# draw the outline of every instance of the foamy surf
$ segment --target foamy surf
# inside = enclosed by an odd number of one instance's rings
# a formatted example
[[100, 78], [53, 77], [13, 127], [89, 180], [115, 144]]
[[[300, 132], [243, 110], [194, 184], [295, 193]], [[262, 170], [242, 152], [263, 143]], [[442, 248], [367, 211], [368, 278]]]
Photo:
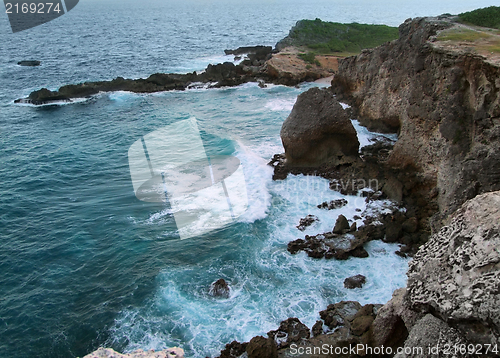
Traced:
[[[362, 196], [346, 196], [329, 189], [329, 181], [324, 178], [290, 174], [286, 180], [272, 181], [273, 170], [267, 163], [273, 154], [284, 152], [279, 135], [269, 136], [262, 126], [268, 125], [277, 130], [293, 106], [299, 93], [306, 90], [307, 85], [299, 91], [287, 88], [259, 89], [256, 83], [248, 83], [229, 90], [218, 90], [217, 95], [232, 93], [237, 110], [231, 122], [225, 117], [218, 122], [201, 121], [200, 126], [205, 132], [227, 138], [245, 134], [250, 122], [255, 128], [253, 137], [243, 139], [233, 138], [236, 143], [233, 155], [239, 159], [244, 172], [248, 204], [246, 212], [235, 222], [207, 235], [175, 242], [178, 249], [196, 250], [199, 245], [215, 248], [198, 260], [165, 268], [158, 277], [158, 286], [151, 298], [138, 307], [133, 307], [120, 312], [111, 331], [112, 343], [122, 342], [128, 351], [139, 349], [162, 349], [172, 345], [182, 346], [188, 355], [195, 357], [217, 356], [224, 345], [234, 340], [247, 341], [256, 335], [265, 335], [269, 330], [276, 329], [281, 321], [289, 317], [297, 317], [310, 328], [319, 318], [319, 314], [328, 304], [348, 299], [366, 303], [386, 303], [394, 290], [404, 286], [408, 260], [396, 256], [399, 245], [380, 242], [371, 242], [365, 245], [369, 258], [353, 258], [343, 261], [309, 258], [304, 251], [292, 256], [287, 250], [287, 244], [295, 239], [332, 231], [338, 216], [342, 214], [352, 223], [362, 226], [361, 212], [369, 216], [382, 212], [389, 213], [399, 209], [389, 200], [366, 202]], [[147, 220], [150, 225], [165, 225], [165, 236], [173, 237], [172, 209], [165, 209], [150, 216]], [[232, 288], [229, 299], [216, 299], [208, 294], [210, 284], [223, 277]], [[343, 287], [343, 279], [360, 273], [368, 278], [362, 289], [348, 290]], [[381, 135], [369, 131], [353, 121], [362, 145], [368, 145]], [[332, 210], [317, 208], [321, 203], [338, 199], [347, 199], [347, 206]], [[300, 219], [309, 214], [317, 216], [319, 220], [301, 232], [297, 228]], [[274, 98], [267, 98], [269, 92]]]

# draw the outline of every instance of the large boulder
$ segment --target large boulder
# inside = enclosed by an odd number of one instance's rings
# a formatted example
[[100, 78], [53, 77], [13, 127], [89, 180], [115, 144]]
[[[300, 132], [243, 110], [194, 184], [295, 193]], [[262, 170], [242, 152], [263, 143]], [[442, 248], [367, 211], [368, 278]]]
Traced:
[[251, 339], [247, 346], [246, 351], [248, 358], [278, 358], [277, 347], [275, 341], [271, 338], [267, 338], [260, 336], [256, 336]]
[[428, 242], [420, 248], [410, 265], [408, 273], [408, 287], [407, 298], [411, 309], [425, 313], [431, 313], [453, 327], [460, 329], [471, 343], [480, 344], [494, 344], [500, 342], [500, 191], [480, 195], [465, 203], [451, 218], [451, 223], [432, 236]]
[[337, 165], [353, 162], [358, 157], [359, 143], [356, 131], [343, 108], [328, 89], [313, 88], [299, 95], [290, 115], [284, 122], [280, 133], [286, 156], [286, 164], [290, 166], [318, 166], [322, 164]]

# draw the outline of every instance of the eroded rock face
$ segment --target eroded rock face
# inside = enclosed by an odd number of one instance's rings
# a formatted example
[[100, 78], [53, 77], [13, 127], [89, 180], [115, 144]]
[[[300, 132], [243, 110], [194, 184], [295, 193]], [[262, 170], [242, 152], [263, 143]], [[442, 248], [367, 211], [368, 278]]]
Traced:
[[290, 115], [283, 124], [280, 135], [285, 149], [286, 164], [290, 166], [302, 166], [306, 167], [317, 166], [326, 163], [334, 165], [349, 163], [355, 160], [358, 156], [359, 143], [355, 129], [342, 107], [328, 89], [312, 88], [306, 92], [299, 95]]
[[[395, 358], [419, 358], [424, 357], [435, 358], [448, 357], [452, 351], [454, 353], [454, 347], [467, 347], [468, 343], [460, 332], [455, 329], [450, 327], [444, 322], [428, 313], [414, 325], [405, 343], [404, 347], [406, 350], [396, 355]], [[459, 357], [472, 357], [474, 356], [463, 352], [459, 353]], [[420, 352], [415, 350], [416, 347], [423, 350]], [[453, 348], [453, 351], [446, 348], [448, 347]]]
[[370, 128], [388, 131], [399, 131], [399, 138], [388, 158], [389, 165], [399, 170], [416, 170], [423, 182], [417, 183], [405, 181], [400, 189], [403, 199], [413, 192], [422, 192], [422, 204], [433, 202], [440, 206], [430, 224], [436, 232], [445, 223], [445, 218], [456, 210], [467, 200], [479, 194], [500, 189], [500, 67], [473, 53], [446, 49], [431, 41], [438, 32], [455, 25], [449, 21], [430, 18], [421, 18], [407, 21], [400, 26], [400, 38], [377, 48], [363, 51], [360, 55], [340, 61], [339, 70], [332, 82], [332, 91], [354, 106], [362, 123]]
[[487, 343], [492, 344], [500, 342], [500, 191], [481, 195], [469, 201], [452, 216], [450, 225], [444, 227], [436, 234], [432, 235], [429, 241], [418, 251], [410, 265], [408, 273], [408, 291], [407, 298], [411, 308], [421, 312], [430, 312], [441, 319], [464, 332], [468, 339], [474, 343]]

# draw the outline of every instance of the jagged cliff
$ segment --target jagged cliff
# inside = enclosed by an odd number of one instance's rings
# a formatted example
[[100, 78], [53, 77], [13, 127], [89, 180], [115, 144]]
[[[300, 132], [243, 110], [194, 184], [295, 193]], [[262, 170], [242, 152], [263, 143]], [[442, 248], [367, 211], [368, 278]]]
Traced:
[[388, 164], [398, 170], [414, 170], [422, 180], [418, 189], [411, 183], [402, 182], [404, 196], [417, 192], [429, 203], [435, 202], [439, 208], [430, 223], [436, 232], [446, 221], [446, 217], [466, 201], [482, 193], [500, 189], [500, 68], [498, 64], [464, 46], [450, 46], [445, 42], [437, 40], [436, 35], [441, 31], [458, 26], [449, 18], [421, 18], [407, 21], [401, 25], [399, 39], [340, 61], [338, 74], [332, 80], [332, 90], [341, 98], [354, 106], [362, 123], [368, 127], [386, 131], [399, 131], [399, 138], [388, 159]]

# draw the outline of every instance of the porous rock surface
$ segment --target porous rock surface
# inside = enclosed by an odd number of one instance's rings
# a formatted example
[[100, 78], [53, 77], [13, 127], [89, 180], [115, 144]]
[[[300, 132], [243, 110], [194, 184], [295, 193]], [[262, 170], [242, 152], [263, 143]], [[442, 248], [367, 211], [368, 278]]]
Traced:
[[316, 166], [326, 163], [334, 165], [349, 163], [355, 160], [358, 156], [359, 144], [356, 131], [343, 108], [328, 89], [322, 89], [314, 87], [299, 95], [291, 113], [283, 124], [280, 134], [285, 151], [286, 164], [290, 166], [302, 166], [307, 167]]
[[451, 223], [432, 236], [428, 242], [418, 251], [410, 265], [408, 273], [408, 289], [407, 298], [410, 306], [413, 310], [432, 313], [449, 324], [462, 330], [473, 343], [494, 344], [500, 342], [500, 191], [481, 195], [469, 201], [453, 215]]

